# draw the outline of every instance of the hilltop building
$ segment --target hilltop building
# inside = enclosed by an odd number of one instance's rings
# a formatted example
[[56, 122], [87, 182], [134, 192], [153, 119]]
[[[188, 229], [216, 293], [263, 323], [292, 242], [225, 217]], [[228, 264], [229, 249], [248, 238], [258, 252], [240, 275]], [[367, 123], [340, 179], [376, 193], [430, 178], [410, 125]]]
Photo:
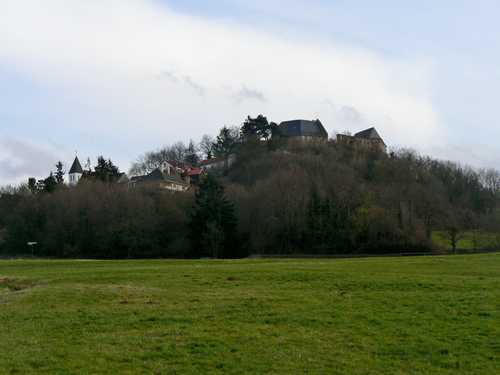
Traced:
[[287, 138], [299, 139], [304, 140], [328, 140], [328, 134], [320, 120], [317, 119], [312, 121], [306, 120], [297, 120], [285, 121], [279, 124], [279, 132], [280, 136]]
[[185, 191], [189, 189], [190, 185], [189, 181], [183, 179], [177, 168], [165, 161], [160, 168], [157, 168], [150, 173], [146, 175], [132, 177], [129, 182], [129, 186], [134, 187], [145, 186], [158, 188], [163, 190], [176, 191]]
[[377, 131], [374, 127], [356, 133], [354, 136], [346, 134], [337, 134], [337, 142], [339, 143], [352, 145], [356, 147], [361, 147], [376, 150], [383, 152], [387, 152], [387, 147], [385, 143]]
[[84, 172], [79, 160], [77, 156], [76, 156], [72, 165], [68, 173], [69, 179], [69, 186], [76, 186], [78, 183]]

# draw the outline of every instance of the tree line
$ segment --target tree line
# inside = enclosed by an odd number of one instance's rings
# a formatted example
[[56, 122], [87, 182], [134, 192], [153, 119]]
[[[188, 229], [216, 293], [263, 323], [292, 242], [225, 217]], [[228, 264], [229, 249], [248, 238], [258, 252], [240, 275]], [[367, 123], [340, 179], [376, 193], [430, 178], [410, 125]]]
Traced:
[[432, 235], [436, 230], [444, 234], [452, 248], [456, 249], [462, 233], [472, 230], [490, 233], [500, 239], [500, 217], [498, 209], [500, 189], [500, 174], [494, 170], [479, 170], [422, 156], [410, 150], [399, 150], [388, 153], [341, 144], [331, 140], [327, 142], [296, 142], [280, 137], [278, 126], [263, 116], [247, 118], [240, 128], [223, 127], [216, 137], [204, 136], [200, 143], [178, 144], [143, 154], [132, 166], [131, 174], [146, 174], [166, 161], [177, 161], [197, 165], [202, 158], [237, 156], [235, 163], [206, 175], [197, 188], [184, 193], [173, 193], [147, 188], [130, 188], [125, 184], [116, 183], [120, 171], [111, 161], [100, 157], [94, 170], [74, 188], [65, 187], [58, 173], [64, 167], [60, 164], [52, 175], [55, 181], [50, 189], [35, 191], [29, 185], [0, 191], [0, 253], [13, 255], [28, 253], [27, 242], [37, 242], [35, 253], [40, 256], [110, 258], [183, 257], [214, 257], [233, 258], [256, 254], [337, 254], [433, 251]]

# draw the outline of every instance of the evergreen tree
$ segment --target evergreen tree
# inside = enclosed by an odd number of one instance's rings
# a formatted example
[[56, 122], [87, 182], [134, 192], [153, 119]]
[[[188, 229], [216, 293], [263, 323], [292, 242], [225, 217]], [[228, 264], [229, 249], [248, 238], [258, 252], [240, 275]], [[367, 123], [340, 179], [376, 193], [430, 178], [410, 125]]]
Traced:
[[225, 197], [224, 190], [221, 184], [217, 181], [213, 175], [208, 174], [201, 182], [195, 197], [195, 204], [191, 215], [190, 224], [190, 236], [192, 244], [192, 250], [191, 255], [194, 257], [202, 257], [207, 256], [219, 258], [232, 258], [241, 257], [237, 241], [237, 220], [233, 204]]
[[63, 164], [60, 160], [56, 165], [56, 169], [55, 178], [58, 185], [62, 185], [64, 182], [64, 176], [65, 172], [63, 169]]
[[240, 134], [238, 128], [229, 128], [225, 126], [220, 130], [219, 137], [218, 135], [216, 141], [213, 145], [213, 152], [215, 157], [219, 157], [224, 159], [224, 171], [226, 172], [228, 169], [231, 155], [236, 152], [240, 143]]
[[37, 182], [35, 178], [32, 177], [28, 179], [28, 187], [30, 191], [32, 194], [36, 194], [37, 192]]
[[103, 156], [99, 156], [97, 162], [95, 169], [95, 175], [97, 179], [106, 182], [111, 182], [116, 181], [120, 177], [120, 173], [118, 167], [114, 165], [110, 159], [106, 160]]
[[241, 130], [242, 137], [246, 139], [246, 140], [254, 138], [258, 140], [262, 139], [267, 140], [271, 135], [272, 129], [266, 117], [262, 115], [259, 115], [255, 118], [251, 118], [249, 115], [243, 124]]
[[56, 189], [57, 185], [57, 181], [52, 172], [51, 172], [49, 176], [45, 179], [44, 180], [44, 191], [50, 193], [54, 191]]
[[85, 167], [84, 170], [89, 173], [91, 172], [92, 165], [91, 162], [90, 158], [88, 157], [85, 163]]
[[239, 143], [239, 133], [237, 129], [231, 128], [224, 126], [220, 131], [217, 137], [216, 141], [213, 146], [213, 151], [217, 157], [223, 157], [227, 159], [236, 149]]

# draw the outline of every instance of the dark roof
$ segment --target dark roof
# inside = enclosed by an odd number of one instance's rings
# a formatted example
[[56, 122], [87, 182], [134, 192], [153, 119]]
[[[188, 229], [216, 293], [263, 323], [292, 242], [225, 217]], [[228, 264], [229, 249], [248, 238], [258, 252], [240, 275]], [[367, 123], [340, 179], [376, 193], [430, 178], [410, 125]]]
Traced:
[[293, 120], [282, 122], [279, 126], [281, 135], [288, 137], [299, 137], [303, 136], [316, 137], [320, 137], [327, 138], [328, 134], [322, 124], [320, 120], [308, 121], [310, 120]]
[[355, 135], [356, 138], [363, 138], [367, 139], [378, 140], [384, 142], [377, 131], [374, 127], [367, 129], [357, 133]]
[[203, 160], [199, 163], [202, 166], [204, 166], [212, 164], [224, 162], [226, 160], [222, 157], [218, 157], [214, 158]]
[[168, 181], [186, 185], [187, 183], [177, 174], [168, 175], [168, 174], [162, 172], [160, 169], [157, 168], [147, 175], [139, 176], [135, 176], [131, 178], [131, 182], [155, 182]]
[[374, 127], [367, 129], [359, 132], [355, 134], [355, 137], [361, 138], [376, 139], [381, 139], [380, 135], [378, 133]]
[[83, 174], [83, 169], [79, 161], [78, 157], [75, 157], [75, 159], [70, 169], [69, 174], [77, 173], [82, 174]]

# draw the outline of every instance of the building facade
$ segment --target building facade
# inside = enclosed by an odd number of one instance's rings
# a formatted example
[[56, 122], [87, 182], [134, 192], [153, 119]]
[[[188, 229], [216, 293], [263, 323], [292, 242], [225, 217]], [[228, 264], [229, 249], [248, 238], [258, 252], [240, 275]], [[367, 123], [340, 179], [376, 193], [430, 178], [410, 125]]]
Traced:
[[83, 169], [78, 158], [79, 157], [75, 157], [74, 161], [68, 173], [69, 182], [68, 180], [69, 187], [70, 186], [76, 186], [80, 180], [83, 174]]
[[387, 147], [384, 141], [380, 136], [376, 129], [373, 127], [354, 134], [356, 135], [342, 134], [337, 134], [337, 142], [341, 144], [345, 144], [363, 148], [370, 149], [386, 153], [387, 151]]
[[297, 120], [285, 121], [281, 123], [278, 127], [279, 131], [279, 135], [284, 138], [296, 139], [305, 140], [328, 140], [328, 134], [320, 120], [317, 119], [312, 121], [306, 120]]

